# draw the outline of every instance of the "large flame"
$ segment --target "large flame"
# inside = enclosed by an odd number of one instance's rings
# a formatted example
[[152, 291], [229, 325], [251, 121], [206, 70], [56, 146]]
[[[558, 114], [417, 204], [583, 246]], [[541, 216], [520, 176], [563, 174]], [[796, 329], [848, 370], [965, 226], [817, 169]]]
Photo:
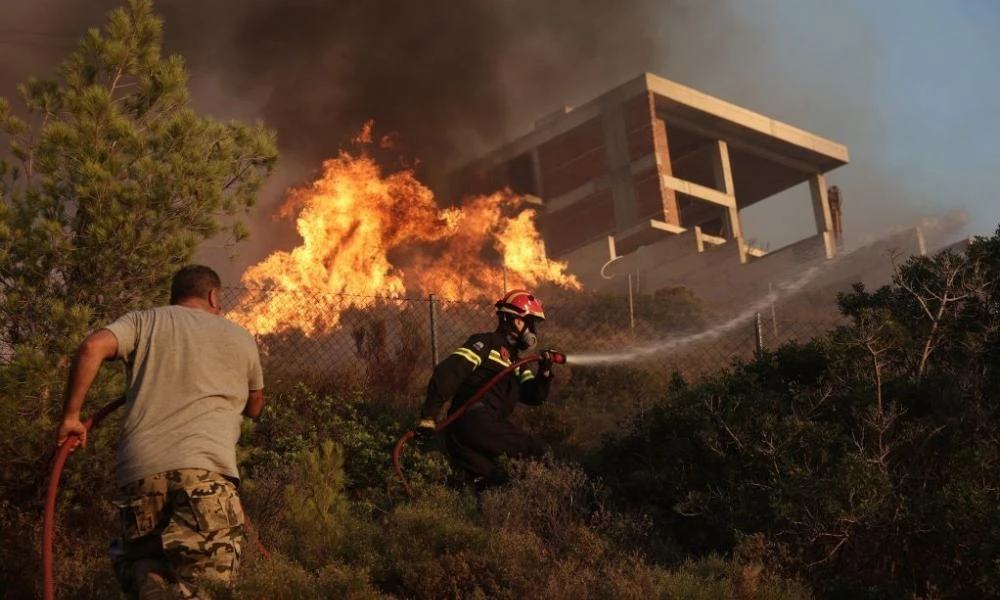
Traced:
[[[387, 175], [365, 151], [354, 155], [342, 150], [337, 157], [324, 162], [322, 175], [310, 185], [291, 190], [279, 213], [284, 217], [295, 216], [302, 243], [291, 251], [277, 251], [245, 272], [241, 281], [251, 292], [229, 316], [258, 335], [296, 328], [309, 336], [338, 327], [342, 311], [349, 307], [366, 308], [380, 298], [435, 294], [444, 299], [471, 301], [496, 298], [507, 287], [534, 287], [546, 282], [577, 290], [580, 283], [565, 271], [566, 264], [548, 259], [535, 224], [535, 210], [524, 207], [524, 199], [506, 192], [473, 198], [460, 207], [439, 209], [432, 192], [407, 169]], [[368, 127], [356, 141], [363, 145], [372, 143]], [[484, 259], [491, 251], [500, 258]]]

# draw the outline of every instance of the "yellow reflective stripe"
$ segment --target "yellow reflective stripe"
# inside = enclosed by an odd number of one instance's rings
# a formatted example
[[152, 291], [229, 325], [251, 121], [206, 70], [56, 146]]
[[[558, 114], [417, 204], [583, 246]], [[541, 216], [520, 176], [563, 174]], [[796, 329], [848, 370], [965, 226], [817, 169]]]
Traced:
[[505, 367], [509, 367], [512, 363], [508, 360], [504, 360], [502, 356], [499, 352], [495, 350], [491, 350], [489, 354], [489, 358], [495, 362]]
[[480, 366], [481, 362], [481, 358], [473, 351], [463, 347], [461, 347], [453, 352], [453, 355], [457, 355], [462, 357], [471, 362], [476, 367]]
[[535, 378], [534, 374], [531, 370], [527, 369], [523, 369], [519, 376], [520, 383], [524, 383], [531, 380]]

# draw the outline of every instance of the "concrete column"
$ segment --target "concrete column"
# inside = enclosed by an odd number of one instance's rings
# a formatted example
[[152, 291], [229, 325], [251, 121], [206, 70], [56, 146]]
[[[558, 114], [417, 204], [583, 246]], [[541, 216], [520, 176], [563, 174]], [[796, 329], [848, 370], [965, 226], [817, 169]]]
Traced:
[[703, 234], [700, 226], [694, 226], [693, 229], [694, 233], [697, 252], [700, 253], [704, 252], [704, 245]]
[[726, 140], [717, 140], [712, 149], [712, 159], [715, 188], [733, 199], [731, 205], [726, 208], [726, 216], [725, 221], [730, 239], [736, 241], [739, 247], [739, 254], [741, 263], [747, 262], [747, 255], [739, 212], [735, 200], [735, 192], [728, 146]]
[[617, 231], [624, 231], [638, 222], [636, 194], [633, 182], [623, 110], [620, 102], [605, 104], [602, 108], [602, 116], [606, 157], [609, 168]]
[[530, 152], [535, 190], [536, 195], [544, 199], [546, 196], [542, 187], [542, 183], [541, 170], [538, 147], [536, 146]]
[[827, 259], [832, 258], [836, 252], [836, 246], [833, 233], [833, 225], [828, 195], [828, 190], [824, 175], [820, 173], [809, 176], [809, 184], [817, 232], [823, 238]]

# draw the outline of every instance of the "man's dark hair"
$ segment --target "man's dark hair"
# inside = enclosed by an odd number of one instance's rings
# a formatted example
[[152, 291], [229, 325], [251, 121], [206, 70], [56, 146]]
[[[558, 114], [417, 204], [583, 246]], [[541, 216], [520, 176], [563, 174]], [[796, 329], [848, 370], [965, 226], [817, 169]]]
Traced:
[[212, 289], [221, 289], [221, 280], [218, 274], [211, 268], [203, 265], [188, 265], [183, 267], [174, 275], [171, 287], [170, 304], [176, 304], [183, 300], [190, 298], [199, 298], [207, 300]]

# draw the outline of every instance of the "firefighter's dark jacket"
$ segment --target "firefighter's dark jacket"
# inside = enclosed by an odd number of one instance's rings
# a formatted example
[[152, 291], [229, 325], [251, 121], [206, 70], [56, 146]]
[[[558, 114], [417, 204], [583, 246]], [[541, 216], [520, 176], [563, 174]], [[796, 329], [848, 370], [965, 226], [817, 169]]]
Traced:
[[[518, 360], [518, 351], [501, 332], [474, 334], [466, 342], [436, 366], [428, 385], [427, 396], [421, 411], [421, 419], [435, 419], [444, 404], [450, 401], [449, 415], [458, 409], [485, 384], [500, 372]], [[502, 417], [509, 416], [518, 402], [534, 405], [541, 404], [549, 394], [550, 378], [536, 375], [537, 363], [529, 363], [519, 367], [496, 383], [490, 391], [480, 401]]]

